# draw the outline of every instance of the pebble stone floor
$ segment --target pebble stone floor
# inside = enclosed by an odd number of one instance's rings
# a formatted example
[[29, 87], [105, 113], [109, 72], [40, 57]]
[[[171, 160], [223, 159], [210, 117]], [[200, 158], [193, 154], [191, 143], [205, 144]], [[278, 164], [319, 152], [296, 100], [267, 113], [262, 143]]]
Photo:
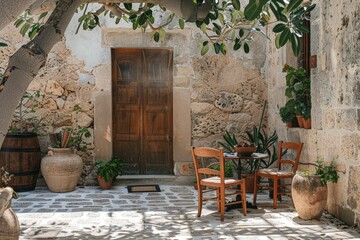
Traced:
[[[272, 209], [272, 201], [265, 195], [260, 195], [258, 203], [259, 210], [249, 209], [247, 216], [243, 216], [241, 210], [236, 209], [225, 213], [225, 222], [220, 222], [219, 217], [214, 204], [209, 202], [203, 208], [203, 212], [200, 218], [196, 217], [197, 209], [197, 193], [192, 186], [160, 185], [161, 192], [149, 193], [128, 193], [126, 186], [115, 186], [110, 190], [101, 190], [97, 187], [77, 187], [75, 191], [67, 193], [52, 193], [45, 187], [38, 188], [34, 191], [20, 193], [20, 198], [12, 201], [13, 209], [17, 214], [21, 227], [20, 239], [360, 239], [359, 231], [348, 227], [326, 213], [320, 220], [305, 221], [298, 218], [289, 199], [285, 199], [276, 210]], [[251, 201], [251, 194], [247, 197]]]

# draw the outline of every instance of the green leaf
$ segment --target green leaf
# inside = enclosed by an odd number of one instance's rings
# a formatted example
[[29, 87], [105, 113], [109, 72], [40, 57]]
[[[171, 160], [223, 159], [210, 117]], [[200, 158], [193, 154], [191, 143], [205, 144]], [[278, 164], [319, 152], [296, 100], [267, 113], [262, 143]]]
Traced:
[[239, 31], [239, 36], [242, 37], [243, 37], [244, 33], [244, 31], [245, 30], [241, 29]]
[[117, 17], [115, 21], [115, 24], [118, 24], [119, 23], [121, 19], [118, 17]]
[[284, 46], [289, 39], [291, 34], [290, 29], [286, 28], [285, 28], [283, 32], [280, 35], [279, 41], [279, 45], [280, 47]]
[[205, 23], [202, 23], [201, 27], [201, 31], [204, 33], [206, 33], [206, 32], [207, 28], [206, 30], [207, 26]]
[[285, 29], [286, 25], [282, 23], [277, 24], [273, 29], [273, 32], [276, 33], [277, 33], [281, 32]]
[[250, 0], [248, 5], [245, 7], [244, 14], [246, 19], [250, 20], [254, 20], [259, 17], [260, 17], [260, 13], [262, 12], [263, 8], [263, 6], [269, 1], [267, 0]]
[[40, 21], [43, 17], [44, 18], [47, 16], [48, 12], [44, 12], [40, 14], [39, 19]]
[[179, 25], [181, 29], [184, 29], [185, 23], [184, 19], [181, 19], [180, 17], [179, 21]]
[[240, 9], [240, 1], [238, 0], [233, 0], [231, 1], [234, 8], [235, 9], [239, 11]]
[[288, 13], [293, 11], [304, 1], [302, 0], [290, 0], [288, 6], [286, 8], [286, 12]]
[[5, 47], [9, 45], [3, 42], [0, 42], [0, 47]]
[[154, 37], [154, 41], [157, 42], [159, 41], [160, 36], [159, 32], [155, 32]]
[[223, 43], [221, 43], [220, 48], [221, 53], [224, 55], [226, 55], [227, 51], [227, 48], [225, 44]]
[[201, 56], [202, 56], [206, 55], [209, 49], [209, 45], [208, 42], [204, 42], [203, 46], [201, 50]]
[[297, 24], [296, 27], [301, 31], [307, 33], [309, 33], [309, 29], [305, 26], [301, 24]]
[[275, 38], [275, 45], [278, 50], [280, 47], [280, 43], [279, 42], [280, 38], [280, 34], [277, 34]]
[[290, 88], [286, 88], [285, 91], [285, 96], [289, 98], [292, 98], [292, 89]]
[[215, 43], [213, 44], [215, 52], [217, 55], [220, 51], [220, 44], [219, 43]]
[[30, 27], [30, 24], [29, 23], [25, 23], [20, 30], [20, 34], [23, 36], [24, 36]]
[[294, 83], [294, 87], [295, 91], [299, 91], [303, 89], [303, 83], [299, 82], [295, 84]]
[[130, 11], [132, 8], [132, 4], [130, 3], [124, 3], [124, 8], [125, 6], [126, 10]]
[[138, 19], [139, 26], [140, 25], [142, 25], [146, 23], [147, 19], [147, 17], [145, 13], [143, 13], [143, 15], [142, 13]]
[[249, 53], [250, 49], [248, 43], [245, 42], [244, 45], [244, 51], [245, 53]]
[[233, 49], [236, 51], [241, 48], [241, 42], [237, 43], [235, 43]]
[[17, 28], [25, 21], [22, 19], [18, 19], [14, 24], [16, 27]]
[[218, 16], [218, 18], [221, 24], [224, 25], [225, 25], [225, 18], [223, 14], [221, 13], [219, 13]]
[[301, 50], [300, 41], [298, 37], [295, 34], [291, 34], [290, 39], [291, 47], [295, 56], [299, 56]]

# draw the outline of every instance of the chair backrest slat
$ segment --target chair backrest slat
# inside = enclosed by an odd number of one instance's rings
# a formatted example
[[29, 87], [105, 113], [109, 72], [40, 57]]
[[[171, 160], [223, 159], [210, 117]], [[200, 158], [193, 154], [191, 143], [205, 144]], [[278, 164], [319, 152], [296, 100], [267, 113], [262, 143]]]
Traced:
[[[201, 181], [201, 174], [205, 174], [216, 175], [220, 177], [221, 183], [224, 183], [225, 175], [225, 167], [223, 153], [223, 149], [221, 148], [217, 149], [205, 147], [192, 147], [192, 155], [194, 163], [195, 170], [197, 182]], [[205, 167], [200, 165], [200, 162], [202, 158], [206, 158], [211, 159], [209, 158], [214, 158], [218, 159], [220, 167], [220, 171], [219, 171]]]
[[[288, 164], [292, 165], [292, 169], [293, 173], [296, 173], [298, 166], [302, 150], [303, 144], [304, 143], [298, 142], [286, 142], [280, 141], [278, 145], [278, 153], [277, 157], [278, 157], [277, 161], [278, 167], [280, 170], [282, 168], [282, 164]], [[284, 150], [292, 150], [296, 151], [296, 156], [294, 160], [286, 159], [282, 159], [282, 154]]]

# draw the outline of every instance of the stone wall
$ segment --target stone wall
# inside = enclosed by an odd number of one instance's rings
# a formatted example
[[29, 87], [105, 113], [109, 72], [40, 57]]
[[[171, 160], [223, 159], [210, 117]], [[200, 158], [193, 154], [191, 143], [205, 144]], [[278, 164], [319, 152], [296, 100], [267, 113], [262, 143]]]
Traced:
[[360, 157], [359, 153], [360, 145], [360, 69], [359, 47], [360, 33], [360, 6], [358, 2], [349, 0], [337, 1], [315, 1], [317, 6], [311, 15], [311, 55], [317, 55], [317, 67], [311, 70], [312, 110], [312, 130], [306, 130], [293, 128], [289, 129], [282, 123], [278, 113], [278, 108], [284, 105], [286, 99], [283, 93], [285, 85], [284, 75], [281, 71], [284, 64], [290, 61], [288, 52], [284, 49], [278, 51], [270, 42], [268, 48], [269, 52], [266, 70], [266, 78], [268, 82], [269, 110], [269, 125], [272, 130], [276, 129], [279, 135], [279, 139], [286, 140], [301, 141], [305, 143], [301, 161], [306, 162], [314, 162], [318, 159], [323, 160], [328, 163], [335, 162], [340, 178], [338, 184], [328, 184], [329, 189], [327, 210], [349, 224], [360, 224], [360, 182], [358, 177], [360, 173]]
[[[265, 45], [266, 40], [260, 33], [256, 41], [250, 43], [251, 51], [248, 55], [241, 51], [235, 53], [230, 51], [227, 56], [210, 55], [206, 57], [200, 57], [201, 45], [199, 41], [202, 36], [199, 31], [188, 25], [186, 29], [180, 30], [176, 24], [170, 24], [165, 41], [157, 43], [152, 40], [151, 33], [145, 33], [131, 30], [131, 26], [123, 25], [115, 26], [112, 20], [100, 18], [101, 28], [97, 28], [92, 31], [80, 31], [76, 36], [74, 33], [78, 25], [79, 12], [72, 20], [66, 31], [64, 40], [56, 45], [49, 55], [46, 65], [35, 78], [29, 87], [31, 91], [40, 90], [43, 97], [41, 109], [35, 114], [41, 114], [45, 112], [55, 112], [46, 121], [46, 132], [56, 132], [62, 127], [79, 125], [87, 128], [92, 132], [90, 151], [90, 157], [84, 155], [85, 167], [81, 183], [88, 184], [94, 184], [92, 171], [94, 159], [110, 159], [112, 154], [111, 62], [111, 48], [154, 48], [158, 47], [172, 49], [174, 54], [173, 111], [173, 145], [174, 175], [193, 175], [191, 152], [191, 145], [217, 147], [216, 141], [221, 139], [225, 130], [232, 131], [238, 135], [254, 124], [258, 124], [261, 112], [261, 108], [267, 96], [265, 80], [261, 72], [265, 62]], [[26, 40], [22, 40], [12, 25], [5, 32], [12, 33], [6, 40], [16, 47], [2, 56], [4, 66], [7, 58]], [[48, 145], [48, 138], [42, 138], [44, 152]]]

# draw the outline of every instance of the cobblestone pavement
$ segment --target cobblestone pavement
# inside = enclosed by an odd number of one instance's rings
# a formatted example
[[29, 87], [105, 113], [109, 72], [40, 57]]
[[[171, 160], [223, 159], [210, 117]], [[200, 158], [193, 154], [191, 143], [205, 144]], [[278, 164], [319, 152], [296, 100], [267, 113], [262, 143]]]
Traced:
[[298, 218], [289, 200], [284, 200], [277, 210], [273, 210], [271, 201], [266, 195], [261, 195], [258, 204], [259, 209], [249, 209], [247, 217], [243, 216], [241, 210], [232, 210], [225, 213], [225, 221], [221, 223], [214, 204], [210, 203], [203, 207], [203, 212], [200, 218], [196, 217], [197, 209], [197, 193], [191, 186], [159, 185], [162, 191], [157, 193], [128, 193], [125, 186], [116, 186], [109, 190], [101, 190], [97, 187], [77, 188], [74, 192], [64, 193], [52, 193], [45, 186], [30, 192], [20, 193], [20, 198], [13, 201], [13, 207], [18, 216], [21, 226], [21, 234], [20, 239], [360, 239], [360, 234], [342, 224], [336, 219], [324, 214], [320, 221], [304, 221]]

